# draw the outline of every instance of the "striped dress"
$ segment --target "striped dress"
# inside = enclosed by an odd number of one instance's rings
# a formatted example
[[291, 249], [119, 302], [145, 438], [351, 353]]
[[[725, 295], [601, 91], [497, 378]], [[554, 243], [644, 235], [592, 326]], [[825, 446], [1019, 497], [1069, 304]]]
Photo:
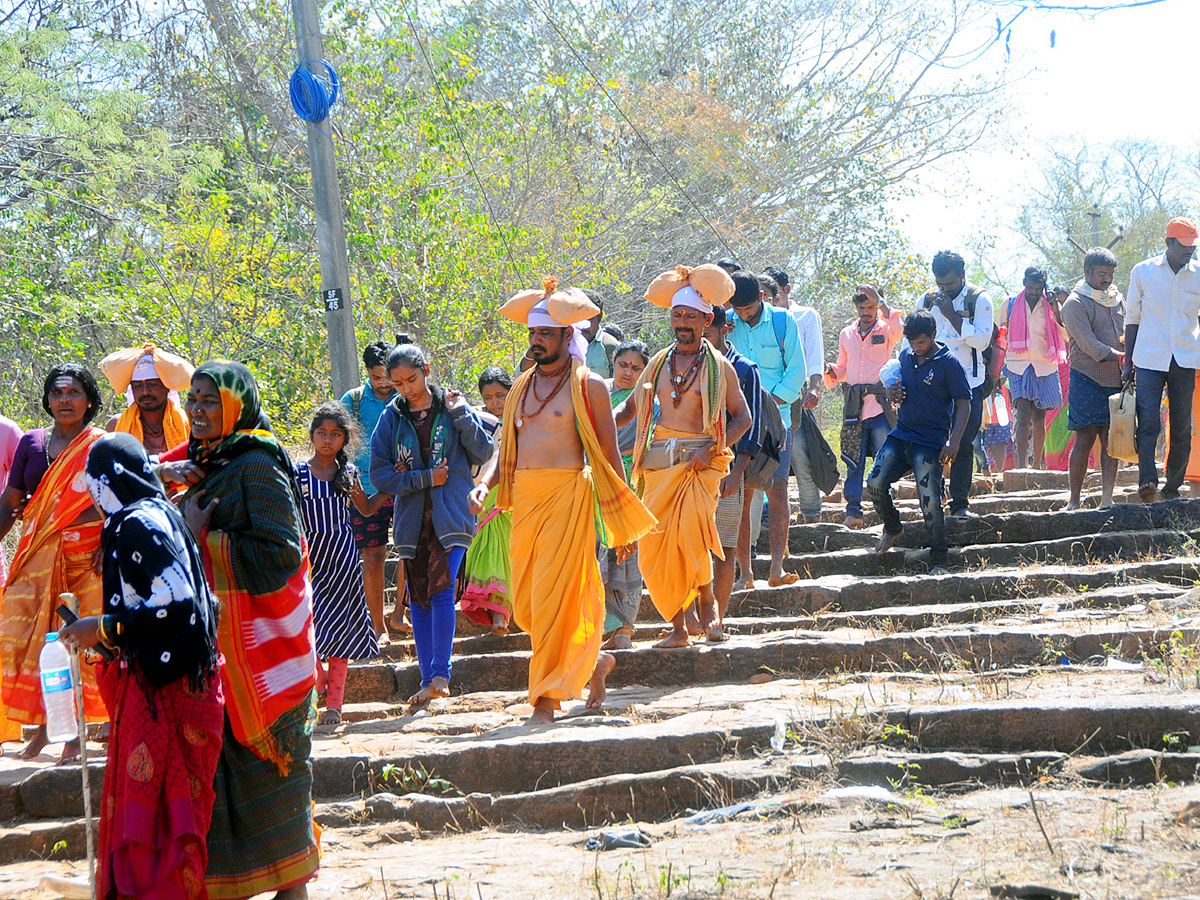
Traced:
[[[312, 568], [313, 610], [317, 655], [322, 658], [366, 659], [379, 655], [378, 643], [365, 596], [360, 558], [353, 537], [349, 497], [336, 495], [332, 483], [314, 477], [307, 462], [301, 462], [295, 466], [303, 500], [302, 517]], [[357, 469], [351, 464], [351, 478], [358, 479]]]

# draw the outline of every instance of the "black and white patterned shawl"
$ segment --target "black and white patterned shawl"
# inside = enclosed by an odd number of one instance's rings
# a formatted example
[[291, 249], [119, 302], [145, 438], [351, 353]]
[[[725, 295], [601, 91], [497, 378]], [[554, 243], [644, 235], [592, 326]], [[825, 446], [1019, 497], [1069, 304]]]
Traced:
[[96, 505], [107, 517], [102, 533], [104, 613], [114, 615], [122, 626], [122, 633], [113, 640], [150, 686], [161, 687], [187, 676], [193, 689], [203, 689], [216, 672], [218, 663], [217, 638], [218, 603], [207, 585], [201, 554], [178, 509], [168, 501], [141, 444], [130, 435], [113, 432], [95, 441], [86, 464], [87, 487]]

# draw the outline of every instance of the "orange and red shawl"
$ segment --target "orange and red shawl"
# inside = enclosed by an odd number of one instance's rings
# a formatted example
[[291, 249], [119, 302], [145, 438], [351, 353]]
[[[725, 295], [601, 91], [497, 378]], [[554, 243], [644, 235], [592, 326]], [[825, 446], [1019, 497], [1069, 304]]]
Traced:
[[[243, 568], [262, 561], [239, 559], [234, 545], [245, 539], [213, 527], [206, 530], [201, 539], [207, 577], [222, 606], [217, 643], [225, 659], [222, 678], [227, 711], [235, 738], [262, 759], [277, 764], [281, 775], [287, 775], [292, 759], [280, 749], [270, 729], [280, 716], [304, 701], [316, 684], [316, 663], [309, 558], [299, 519], [299, 496], [289, 458], [274, 437], [262, 412], [257, 385], [248, 367], [226, 360], [212, 360], [198, 367], [193, 378], [206, 377], [216, 382], [222, 401], [221, 437], [205, 443], [192, 438], [187, 456], [208, 471], [202, 487], [222, 499], [221, 511], [230, 516], [238, 504], [246, 504], [246, 512], [257, 520], [254, 527], [279, 533], [280, 542], [299, 547], [299, 566], [278, 589], [253, 594], [245, 585], [252, 575]], [[255, 450], [265, 451], [276, 471], [268, 485], [255, 485], [246, 497], [243, 484], [223, 495], [221, 480], [247, 476], [228, 467], [245, 454]]]

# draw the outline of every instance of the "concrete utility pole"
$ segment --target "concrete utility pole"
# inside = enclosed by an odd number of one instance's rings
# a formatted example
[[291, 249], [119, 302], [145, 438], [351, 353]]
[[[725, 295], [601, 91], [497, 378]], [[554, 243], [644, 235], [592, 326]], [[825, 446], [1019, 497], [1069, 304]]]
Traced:
[[1088, 214], [1092, 220], [1091, 239], [1090, 247], [1096, 247], [1101, 246], [1101, 237], [1100, 226], [1101, 212], [1095, 204]]
[[[307, 140], [313, 183], [320, 269], [321, 294], [325, 309], [332, 387], [336, 397], [360, 383], [346, 243], [334, 149], [331, 138], [321, 123], [306, 122]], [[293, 0], [293, 13], [299, 60], [309, 71], [321, 78], [326, 78], [317, 0]]]

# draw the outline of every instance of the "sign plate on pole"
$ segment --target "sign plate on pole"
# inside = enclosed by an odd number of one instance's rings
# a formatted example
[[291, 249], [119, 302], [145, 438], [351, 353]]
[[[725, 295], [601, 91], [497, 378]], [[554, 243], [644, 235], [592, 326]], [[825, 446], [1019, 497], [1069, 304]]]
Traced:
[[322, 291], [326, 312], [332, 312], [342, 310], [344, 306], [343, 292], [341, 288], [333, 288]]

